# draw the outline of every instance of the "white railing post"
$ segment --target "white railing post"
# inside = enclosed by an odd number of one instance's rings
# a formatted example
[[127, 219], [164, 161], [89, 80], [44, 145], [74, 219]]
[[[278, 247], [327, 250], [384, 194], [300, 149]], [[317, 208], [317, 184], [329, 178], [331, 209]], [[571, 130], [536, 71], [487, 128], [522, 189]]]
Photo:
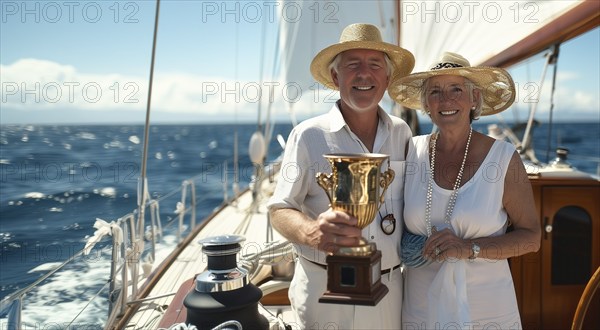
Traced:
[[195, 185], [193, 180], [189, 181], [191, 193], [191, 199], [190, 203], [191, 207], [191, 229], [195, 228], [196, 222], [196, 196]]
[[181, 243], [182, 239], [183, 224], [186, 211], [186, 191], [187, 193], [186, 187], [188, 184], [187, 180], [182, 182], [182, 188], [181, 207], [179, 210], [179, 222], [177, 232], [177, 240], [178, 244]]

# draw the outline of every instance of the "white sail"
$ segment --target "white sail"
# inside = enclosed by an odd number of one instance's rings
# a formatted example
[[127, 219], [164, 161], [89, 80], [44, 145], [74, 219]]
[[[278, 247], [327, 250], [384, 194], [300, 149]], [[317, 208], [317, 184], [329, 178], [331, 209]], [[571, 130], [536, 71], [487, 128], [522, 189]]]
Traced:
[[310, 73], [309, 66], [312, 59], [320, 50], [336, 42], [343, 28], [352, 23], [370, 23], [379, 27], [385, 41], [400, 45], [413, 53], [416, 59], [415, 72], [428, 69], [435, 59], [444, 51], [458, 52], [470, 60], [472, 65], [491, 64], [497, 66], [499, 62], [486, 62], [513, 47], [527, 37], [542, 29], [550, 27], [566, 14], [587, 1], [558, 0], [546, 1], [394, 1], [294, 1], [280, 0], [276, 5], [279, 21], [279, 47], [280, 61], [278, 78], [288, 99], [280, 107], [307, 117], [326, 111], [337, 98], [337, 93], [326, 89], [315, 82]]
[[551, 23], [583, 1], [456, 1], [400, 1], [400, 45], [414, 53], [416, 58], [415, 71], [422, 71], [428, 69], [435, 59], [444, 51], [450, 51], [458, 53], [469, 59], [472, 65], [479, 65], [547, 25]]

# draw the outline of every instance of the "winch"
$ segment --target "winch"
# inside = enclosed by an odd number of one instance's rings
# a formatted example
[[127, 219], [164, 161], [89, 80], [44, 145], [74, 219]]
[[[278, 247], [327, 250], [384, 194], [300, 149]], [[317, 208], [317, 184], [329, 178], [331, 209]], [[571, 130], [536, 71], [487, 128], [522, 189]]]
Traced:
[[552, 161], [550, 162], [550, 166], [554, 168], [556, 168], [567, 169], [572, 167], [570, 163], [569, 163], [567, 159], [569, 151], [570, 150], [564, 147], [557, 147], [556, 152], [556, 158]]
[[202, 250], [208, 259], [207, 270], [195, 277], [195, 288], [185, 297], [184, 305], [187, 309], [186, 323], [194, 325], [199, 329], [211, 329], [223, 323], [230, 321], [236, 321], [240, 323], [243, 329], [268, 329], [269, 323], [267, 319], [258, 312], [258, 303], [262, 296], [261, 290], [250, 282], [247, 270], [237, 266], [237, 254], [241, 249], [241, 243], [246, 239], [239, 235], [224, 235], [204, 239], [198, 242], [202, 245]]

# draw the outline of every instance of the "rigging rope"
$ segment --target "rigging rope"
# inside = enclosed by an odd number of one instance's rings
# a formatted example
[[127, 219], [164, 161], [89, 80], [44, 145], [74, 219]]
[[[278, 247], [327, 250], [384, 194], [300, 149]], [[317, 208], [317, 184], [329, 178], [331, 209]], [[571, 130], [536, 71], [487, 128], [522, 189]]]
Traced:
[[554, 65], [553, 68], [552, 87], [551, 85], [550, 99], [549, 122], [548, 135], [547, 139], [546, 162], [547, 163], [549, 162], [550, 154], [551, 142], [553, 123], [554, 98], [556, 86], [556, 81], [558, 61], [559, 51], [560, 44], [557, 44], [552, 47], [552, 52], [549, 59], [550, 63]]
[[[144, 234], [144, 216], [148, 191], [146, 174], [148, 153], [150, 117], [154, 69], [156, 48], [160, 7], [160, 0], [157, 0], [155, 15], [155, 20], [153, 36], [151, 59], [148, 93], [145, 124], [144, 131], [144, 139], [141, 170], [138, 186], [139, 184], [138, 195], [138, 223], [137, 234], [138, 239], [131, 242], [136, 245], [141, 243], [139, 241]], [[132, 278], [133, 282], [132, 289], [132, 295], [134, 298], [137, 294], [137, 278], [138, 270], [136, 266], [133, 270]]]

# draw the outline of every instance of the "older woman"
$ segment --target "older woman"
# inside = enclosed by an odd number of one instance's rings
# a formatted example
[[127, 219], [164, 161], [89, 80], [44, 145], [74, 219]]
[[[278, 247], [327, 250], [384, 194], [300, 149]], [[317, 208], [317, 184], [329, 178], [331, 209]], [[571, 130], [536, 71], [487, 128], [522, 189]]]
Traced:
[[[504, 69], [485, 67], [471, 67], [468, 61], [458, 54], [446, 53], [429, 71], [413, 74], [393, 81], [388, 91], [395, 100], [406, 107], [423, 109], [438, 128], [438, 133], [414, 137], [407, 158], [404, 219], [406, 227], [402, 245], [402, 253], [407, 272], [402, 319], [403, 327], [413, 329], [456, 328], [519, 329], [521, 324], [514, 288], [507, 258], [538, 251], [541, 233], [536, 214], [531, 186], [519, 155], [511, 144], [493, 139], [472, 129], [471, 123], [481, 115], [490, 115], [504, 110], [511, 105], [515, 97], [514, 82]], [[513, 229], [507, 233], [509, 224]]]

